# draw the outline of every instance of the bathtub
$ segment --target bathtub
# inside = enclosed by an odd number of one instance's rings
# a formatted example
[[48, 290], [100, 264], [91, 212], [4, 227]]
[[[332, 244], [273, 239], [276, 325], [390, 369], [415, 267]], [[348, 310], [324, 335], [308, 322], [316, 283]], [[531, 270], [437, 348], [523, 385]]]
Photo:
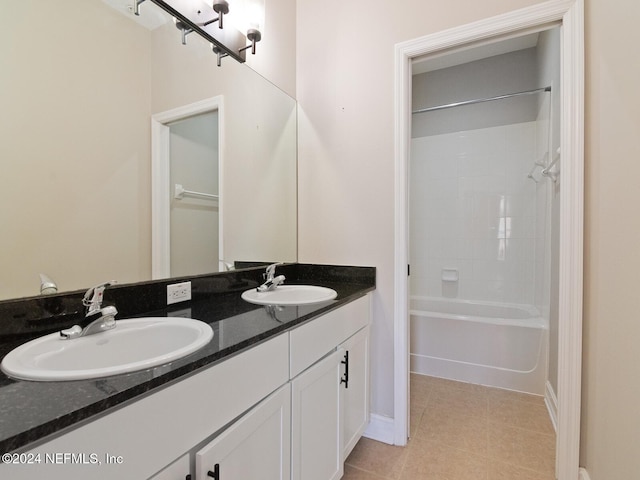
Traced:
[[424, 297], [412, 297], [410, 301], [410, 369], [415, 373], [514, 390], [539, 395], [544, 395], [547, 370], [548, 334], [546, 323], [535, 308], [527, 305], [503, 304]]

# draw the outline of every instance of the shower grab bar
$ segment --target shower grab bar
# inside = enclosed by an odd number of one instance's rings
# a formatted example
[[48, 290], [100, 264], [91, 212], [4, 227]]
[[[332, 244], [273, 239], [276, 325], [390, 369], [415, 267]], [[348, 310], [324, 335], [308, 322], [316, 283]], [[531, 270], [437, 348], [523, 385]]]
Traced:
[[538, 93], [551, 91], [551, 86], [540, 88], [532, 90], [513, 93], [492, 97], [470, 100], [453, 103], [425, 108], [412, 111], [412, 114], [416, 114], [430, 112], [454, 107], [474, 104], [503, 99], [519, 96], [536, 94]]
[[213, 199], [217, 200], [219, 199], [219, 195], [210, 194], [187, 190], [180, 184], [175, 184], [174, 193], [174, 198], [180, 200], [186, 195]]

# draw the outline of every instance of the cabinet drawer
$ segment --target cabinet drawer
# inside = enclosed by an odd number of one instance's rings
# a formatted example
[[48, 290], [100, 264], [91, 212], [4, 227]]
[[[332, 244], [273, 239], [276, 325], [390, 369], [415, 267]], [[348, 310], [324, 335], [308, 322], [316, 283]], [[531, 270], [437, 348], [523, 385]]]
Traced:
[[352, 302], [309, 322], [289, 332], [290, 344], [290, 378], [293, 378], [331, 351], [348, 338], [369, 323], [370, 313], [370, 294]]

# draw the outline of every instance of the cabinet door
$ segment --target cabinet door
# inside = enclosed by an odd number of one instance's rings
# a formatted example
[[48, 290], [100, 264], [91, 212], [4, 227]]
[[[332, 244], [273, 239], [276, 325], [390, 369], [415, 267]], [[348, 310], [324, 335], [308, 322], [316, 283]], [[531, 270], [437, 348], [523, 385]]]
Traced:
[[290, 403], [290, 388], [287, 384], [256, 406], [206, 446], [196, 453], [196, 480], [290, 480], [290, 420], [291, 416]]
[[365, 327], [342, 344], [341, 348], [345, 350], [345, 356], [343, 368], [343, 377], [348, 380], [342, 383], [343, 392], [344, 426], [343, 430], [344, 436], [344, 459], [348, 456], [366, 428], [369, 422], [369, 327]]
[[160, 472], [150, 478], [149, 480], [191, 480], [189, 458], [189, 454], [186, 454], [177, 460]]
[[297, 376], [292, 382], [292, 480], [337, 480], [343, 476], [341, 395], [343, 390], [340, 386], [341, 367], [344, 351], [339, 349]]

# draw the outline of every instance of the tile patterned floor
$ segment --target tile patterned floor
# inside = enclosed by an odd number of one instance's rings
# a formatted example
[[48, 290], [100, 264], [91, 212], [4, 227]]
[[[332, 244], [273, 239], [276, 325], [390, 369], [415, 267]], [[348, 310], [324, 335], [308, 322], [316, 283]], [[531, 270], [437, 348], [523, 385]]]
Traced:
[[411, 438], [407, 447], [397, 447], [362, 438], [346, 461], [344, 480], [554, 480], [555, 452], [555, 433], [542, 398], [526, 394], [412, 374], [411, 379]]

